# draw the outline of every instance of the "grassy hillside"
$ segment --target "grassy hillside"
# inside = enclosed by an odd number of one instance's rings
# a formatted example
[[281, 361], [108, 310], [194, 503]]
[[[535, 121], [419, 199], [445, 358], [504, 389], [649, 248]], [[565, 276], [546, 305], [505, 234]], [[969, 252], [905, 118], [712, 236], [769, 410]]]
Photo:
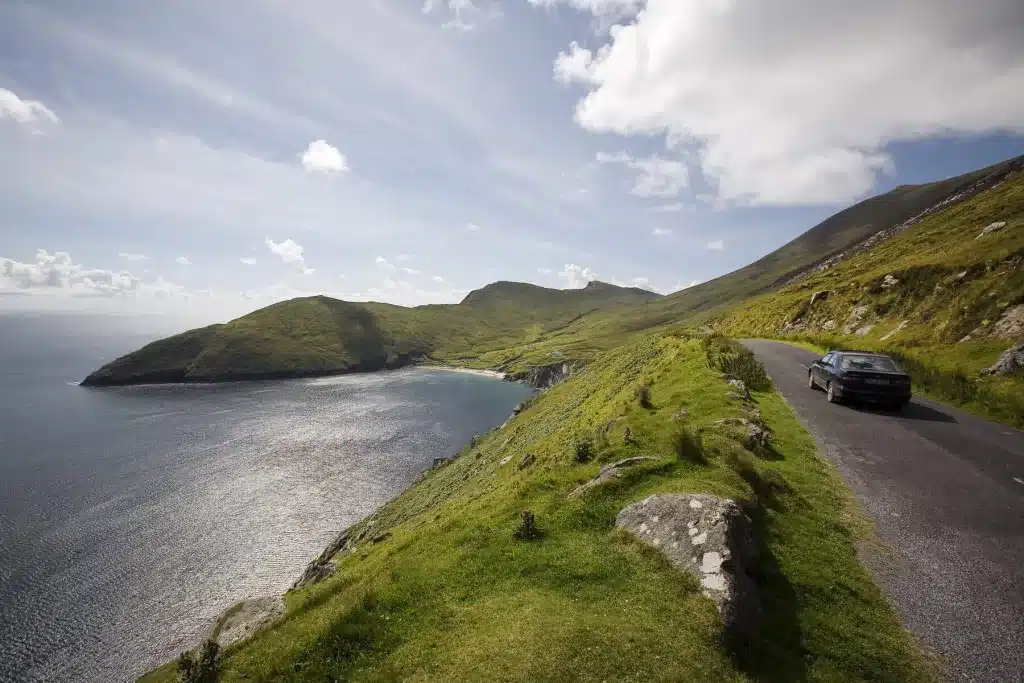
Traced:
[[320, 295], [278, 303], [228, 323], [189, 332], [156, 342], [105, 366], [85, 379], [86, 386], [159, 382], [213, 381], [321, 375], [396, 367], [427, 358], [446, 359], [527, 342], [598, 309], [618, 307], [659, 298], [652, 292], [595, 282], [579, 290], [555, 290], [527, 284], [499, 282], [473, 292], [459, 305], [434, 305], [412, 308], [376, 303], [349, 303]]
[[[1024, 378], [982, 378], [981, 370], [991, 365], [1005, 349], [1024, 338], [1024, 172], [1017, 172], [997, 187], [934, 214], [893, 239], [773, 293], [751, 299], [723, 316], [717, 326], [728, 334], [802, 339], [825, 346], [882, 349], [903, 355], [919, 387], [941, 399], [953, 401], [1007, 422], [1024, 427]], [[1003, 228], [981, 235], [985, 227], [1004, 222]], [[1021, 325], [1010, 322], [1019, 314]], [[814, 292], [826, 292], [813, 301]]]
[[[339, 570], [324, 582], [287, 593], [284, 619], [225, 652], [223, 681], [469, 681], [863, 681], [921, 682], [933, 678], [905, 629], [858, 562], [855, 545], [865, 531], [841, 482], [815, 451], [814, 443], [751, 361], [723, 342], [668, 334], [649, 336], [601, 356], [579, 374], [542, 395], [503, 428], [492, 431], [352, 530], [358, 547], [335, 558]], [[719, 614], [694, 579], [670, 567], [660, 555], [614, 530], [615, 515], [627, 504], [663, 492], [706, 492], [741, 500], [757, 529], [761, 553], [757, 571], [763, 622], [758, 636], [744, 643], [725, 641]], [[772, 431], [770, 446], [758, 455], [746, 449], [733, 431], [715, 423], [726, 416], [756, 418], [757, 411]], [[601, 465], [638, 454], [658, 458], [579, 498], [568, 499], [569, 492], [595, 475]], [[763, 388], [748, 403], [731, 399], [718, 367], [727, 366]], [[514, 533], [523, 509], [535, 512], [541, 539], [519, 541]], [[574, 444], [584, 438], [593, 444], [593, 460], [579, 463]], [[173, 680], [173, 669], [165, 666], [143, 680]], [[636, 389], [641, 382], [651, 389], [647, 408], [638, 402]]]

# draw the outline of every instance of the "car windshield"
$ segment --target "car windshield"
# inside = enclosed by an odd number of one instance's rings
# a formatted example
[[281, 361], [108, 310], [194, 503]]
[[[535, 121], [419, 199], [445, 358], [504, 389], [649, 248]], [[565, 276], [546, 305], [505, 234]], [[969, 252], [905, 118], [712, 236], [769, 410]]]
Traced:
[[900, 372], [902, 371], [898, 364], [892, 359], [886, 356], [864, 355], [843, 355], [841, 365], [842, 369], [847, 370], [879, 371], [888, 372]]

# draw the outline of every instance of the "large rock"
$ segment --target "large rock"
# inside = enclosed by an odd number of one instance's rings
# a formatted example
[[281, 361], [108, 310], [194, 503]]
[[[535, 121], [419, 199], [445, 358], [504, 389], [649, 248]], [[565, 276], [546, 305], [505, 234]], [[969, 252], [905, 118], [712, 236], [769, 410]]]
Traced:
[[743, 418], [728, 418], [716, 421], [714, 425], [738, 431], [742, 434], [743, 445], [748, 449], [755, 452], [760, 452], [767, 448], [770, 437], [770, 433], [767, 427], [755, 420]]
[[975, 239], [980, 239], [985, 236], [993, 232], [1003, 229], [1006, 225], [1006, 221], [1001, 221], [997, 222], [994, 222], [985, 227], [981, 232]]
[[505, 380], [521, 382], [537, 389], [548, 389], [566, 379], [579, 369], [575, 364], [568, 362], [560, 362], [551, 364], [530, 367], [525, 370], [506, 374]]
[[268, 596], [243, 601], [233, 606], [221, 614], [209, 636], [217, 642], [222, 648], [250, 636], [280, 617], [284, 612], [284, 604], [281, 596]]
[[821, 290], [813, 293], [810, 301], [810, 305], [814, 305], [818, 301], [824, 301], [831, 294], [831, 290]]
[[616, 525], [642, 542], [661, 551], [675, 568], [691, 573], [699, 580], [703, 594], [712, 599], [722, 615], [728, 632], [739, 634], [750, 634], [756, 630], [759, 614], [756, 585], [752, 577], [755, 572], [757, 549], [751, 522], [734, 501], [703, 494], [671, 494], [651, 496], [641, 502], [625, 507], [617, 516]]
[[871, 313], [868, 306], [856, 306], [851, 312], [848, 317], [843, 330], [845, 334], [850, 334], [858, 327], [859, 327], [862, 320]]
[[1009, 376], [1024, 375], [1024, 343], [1013, 346], [1006, 350], [995, 364], [988, 368], [982, 371], [982, 375], [993, 376]]
[[1019, 304], [1006, 310], [1000, 318], [992, 327], [990, 335], [995, 337], [1015, 339], [1024, 337], [1024, 304]]
[[568, 496], [569, 500], [578, 497], [595, 488], [600, 486], [621, 476], [624, 470], [647, 461], [657, 462], [658, 458], [646, 457], [633, 457], [616, 462], [602, 467], [596, 477], [590, 481], [583, 484], [572, 491]]
[[293, 584], [292, 589], [300, 588], [318, 583], [333, 575], [336, 569], [333, 559], [335, 555], [353, 545], [355, 541], [351, 536], [351, 529], [346, 529], [314, 560], [310, 563], [297, 581]]
[[895, 287], [899, 285], [900, 281], [896, 277], [891, 274], [887, 274], [883, 279], [881, 283], [881, 287], [884, 291]]

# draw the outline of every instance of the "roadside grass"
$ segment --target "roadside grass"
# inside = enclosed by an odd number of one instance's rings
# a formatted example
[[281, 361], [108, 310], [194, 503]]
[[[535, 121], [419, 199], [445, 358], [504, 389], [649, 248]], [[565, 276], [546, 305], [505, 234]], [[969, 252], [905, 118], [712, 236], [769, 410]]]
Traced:
[[[757, 457], [714, 423], [719, 419], [749, 415], [744, 403], [730, 399], [720, 371], [710, 366], [703, 340], [664, 333], [650, 336], [597, 357], [586, 369], [537, 398], [509, 424], [486, 435], [352, 529], [359, 541], [356, 550], [337, 558], [338, 572], [323, 583], [287, 593], [284, 619], [224, 653], [224, 681], [544, 680], [549, 681], [926, 681], [934, 678], [911, 638], [858, 561], [855, 546], [863, 527], [851, 514], [846, 490], [780, 397], [771, 390], [755, 391], [751, 399], [772, 431], [772, 459]], [[655, 493], [705, 492], [739, 499], [757, 526], [762, 551], [758, 571], [763, 623], [758, 638], [746, 643], [725, 642], [719, 615], [693, 578], [671, 568], [661, 555], [615, 530], [614, 520], [621, 507]], [[630, 468], [622, 478], [570, 500], [567, 495], [608, 463], [641, 454], [659, 459]], [[540, 539], [519, 541], [514, 534], [525, 509], [535, 513]], [[577, 463], [573, 443], [582, 433], [593, 438], [592, 460]], [[649, 408], [638, 404], [635, 387], [642, 383], [650, 389]], [[672, 419], [684, 407], [685, 420]]]

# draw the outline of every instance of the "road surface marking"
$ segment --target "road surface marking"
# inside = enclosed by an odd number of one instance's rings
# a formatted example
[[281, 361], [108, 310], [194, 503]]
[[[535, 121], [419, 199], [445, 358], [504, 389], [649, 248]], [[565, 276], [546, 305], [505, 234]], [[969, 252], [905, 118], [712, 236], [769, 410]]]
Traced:
[[1024, 485], [1024, 480], [1023, 480], [1019, 478], [1015, 477], [1012, 479], [1018, 483]]

